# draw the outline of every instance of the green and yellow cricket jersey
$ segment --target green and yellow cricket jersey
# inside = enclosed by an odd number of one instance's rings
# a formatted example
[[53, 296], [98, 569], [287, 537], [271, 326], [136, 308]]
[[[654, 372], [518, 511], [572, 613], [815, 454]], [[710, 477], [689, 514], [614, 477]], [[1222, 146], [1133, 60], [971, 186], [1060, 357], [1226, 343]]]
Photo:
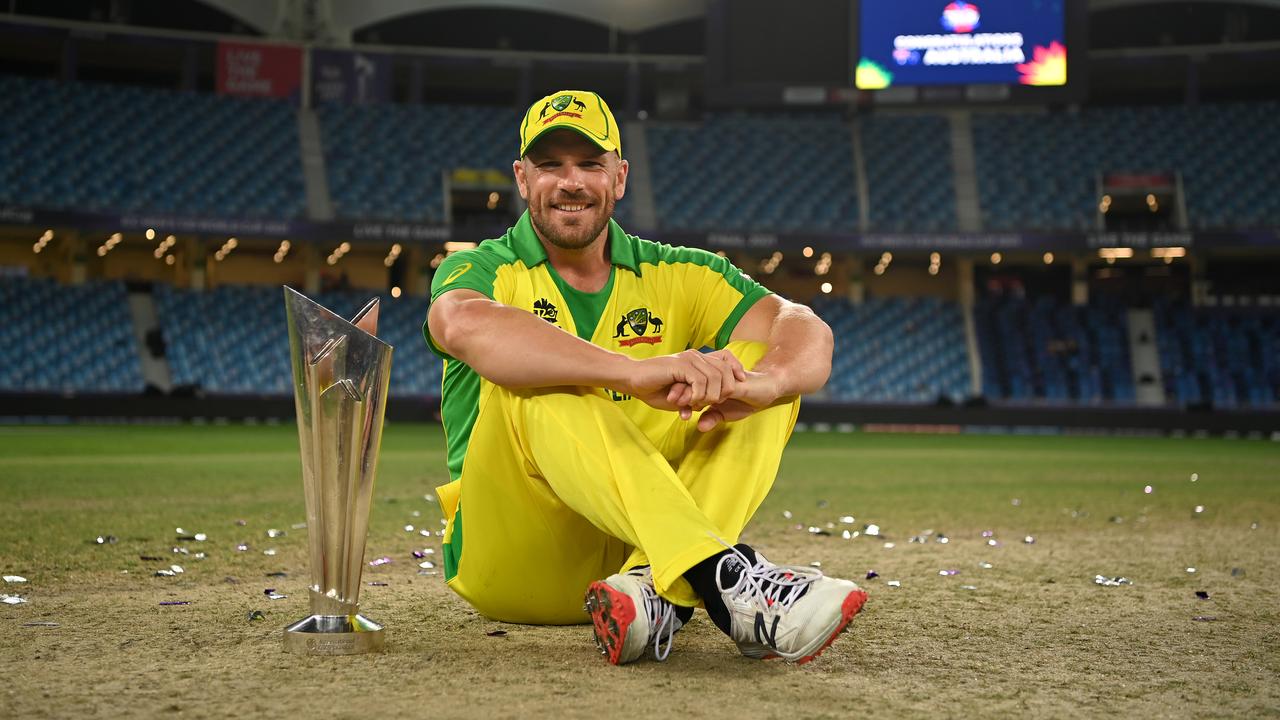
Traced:
[[[742, 315], [769, 291], [741, 272], [725, 258], [703, 250], [663, 245], [627, 234], [611, 219], [609, 225], [609, 249], [613, 266], [609, 280], [598, 293], [586, 293], [569, 286], [554, 270], [526, 212], [503, 237], [484, 241], [477, 248], [448, 255], [437, 270], [432, 283], [432, 302], [443, 293], [460, 288], [475, 290], [502, 304], [523, 308], [546, 321], [599, 346], [639, 359], [676, 353], [691, 348], [724, 348]], [[440, 488], [442, 507], [451, 520], [450, 537], [458, 532], [462, 514], [453, 515], [464, 480], [464, 463], [471, 436], [491, 385], [466, 364], [448, 355], [434, 343], [424, 322], [426, 344], [444, 360], [441, 415], [446, 437], [450, 485]], [[671, 423], [671, 415], [625, 395], [601, 387], [598, 391], [611, 400], [649, 437], [659, 437]], [[460, 542], [446, 540], [445, 559], [446, 580], [456, 572]], [[509, 352], [518, 353], [524, 349], [512, 346]]]
[[[563, 281], [547, 261], [547, 256], [526, 212], [503, 237], [482, 242], [478, 247], [449, 255], [439, 266], [432, 283], [431, 300], [455, 288], [468, 288], [506, 305], [520, 307], [594, 344], [639, 359], [676, 353], [691, 348], [724, 348], [743, 313], [769, 291], [736, 268], [727, 259], [707, 251], [655, 243], [625, 233], [615, 221], [609, 221], [609, 245], [613, 269], [606, 285], [597, 293], [580, 292]], [[432, 340], [424, 322], [424, 335], [431, 350], [444, 359], [441, 414], [447, 440], [447, 459], [451, 480], [460, 479], [471, 427], [479, 411], [482, 378], [467, 365], [447, 355]], [[618, 402], [626, 414], [643, 427], [649, 413], [659, 413], [641, 401], [601, 388], [602, 393]]]

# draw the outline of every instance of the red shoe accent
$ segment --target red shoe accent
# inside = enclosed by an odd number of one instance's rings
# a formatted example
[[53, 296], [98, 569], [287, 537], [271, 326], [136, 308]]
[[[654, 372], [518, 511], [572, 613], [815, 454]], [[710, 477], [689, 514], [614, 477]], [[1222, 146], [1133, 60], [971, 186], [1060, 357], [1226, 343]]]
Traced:
[[862, 608], [868, 597], [866, 592], [860, 589], [851, 592], [842, 603], [840, 623], [821, 647], [812, 654], [796, 661], [799, 666], [814, 659], [830, 646], [852, 619]]
[[631, 624], [636, 619], [636, 609], [631, 597], [600, 580], [591, 584], [587, 592], [587, 609], [591, 617], [597, 645], [611, 664], [617, 665]]

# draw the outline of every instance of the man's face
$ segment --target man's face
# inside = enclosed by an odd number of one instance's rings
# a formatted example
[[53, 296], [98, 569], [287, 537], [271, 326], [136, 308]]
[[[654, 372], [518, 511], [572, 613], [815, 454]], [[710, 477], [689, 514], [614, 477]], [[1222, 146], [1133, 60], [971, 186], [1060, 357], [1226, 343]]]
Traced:
[[625, 193], [628, 164], [613, 152], [602, 153], [600, 149], [578, 133], [571, 130], [556, 130], [539, 139], [513, 167], [520, 194], [528, 203], [532, 222], [540, 237], [559, 248], [573, 250], [584, 248], [604, 234], [616, 203]]

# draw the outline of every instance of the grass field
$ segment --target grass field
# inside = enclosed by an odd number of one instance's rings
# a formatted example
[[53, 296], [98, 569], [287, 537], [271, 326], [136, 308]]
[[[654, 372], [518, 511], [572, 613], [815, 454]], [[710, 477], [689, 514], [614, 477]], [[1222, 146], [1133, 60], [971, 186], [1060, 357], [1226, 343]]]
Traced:
[[[388, 627], [388, 652], [375, 656], [310, 659], [281, 652], [281, 628], [307, 615], [304, 513], [295, 428], [279, 427], [0, 427], [0, 573], [28, 578], [0, 588], [29, 602], [0, 606], [0, 718], [61, 717], [757, 717], [1072, 717], [1083, 711], [1137, 717], [1255, 717], [1280, 714], [1280, 443], [1247, 440], [798, 434], [787, 451], [777, 485], [745, 536], [776, 562], [819, 563], [826, 573], [865, 581], [871, 600], [847, 633], [814, 663], [801, 667], [743, 659], [702, 614], [678, 635], [670, 660], [613, 668], [599, 659], [586, 627], [552, 628], [500, 625], [475, 614], [434, 576], [420, 575], [411, 551], [440, 544], [415, 529], [439, 529], [439, 509], [423, 496], [444, 479], [443, 444], [438, 426], [387, 426], [365, 560], [386, 556], [394, 562], [365, 571], [362, 611]], [[843, 539], [842, 534], [878, 523], [884, 537]], [[1095, 575], [1129, 577], [1134, 584], [1108, 588], [1094, 583]], [[205, 542], [175, 540], [177, 528], [207, 534]], [[154, 575], [173, 563], [185, 570], [172, 578]], [[115, 544], [94, 544], [98, 535], [115, 535]], [[289, 597], [270, 601], [268, 587]], [[929, 543], [910, 541], [930, 529]]]

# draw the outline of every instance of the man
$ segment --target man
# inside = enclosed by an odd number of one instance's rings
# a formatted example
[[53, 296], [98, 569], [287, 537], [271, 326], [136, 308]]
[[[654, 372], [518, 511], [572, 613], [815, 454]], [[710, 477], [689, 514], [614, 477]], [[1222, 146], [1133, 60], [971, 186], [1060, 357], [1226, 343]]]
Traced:
[[776, 566], [745, 544], [732, 545], [771, 487], [803, 393], [820, 389], [829, 375], [833, 343], [830, 329], [807, 308], [771, 294], [720, 257], [704, 251], [660, 245], [625, 234], [610, 216], [625, 193], [629, 164], [622, 158], [618, 126], [603, 99], [591, 92], [562, 90], [531, 105], [520, 127], [520, 156], [512, 168], [528, 210], [504, 236], [446, 258], [435, 275], [425, 333], [429, 347], [443, 358], [442, 412], [452, 482], [437, 489], [447, 518], [443, 554], [447, 584], [486, 616], [513, 623], [568, 624], [591, 620], [598, 647], [614, 665], [637, 660], [649, 647], [664, 660], [677, 630], [700, 604], [747, 657], [807, 662], [829, 645], [860, 609], [867, 595], [851, 582], [828, 578], [812, 568]]

